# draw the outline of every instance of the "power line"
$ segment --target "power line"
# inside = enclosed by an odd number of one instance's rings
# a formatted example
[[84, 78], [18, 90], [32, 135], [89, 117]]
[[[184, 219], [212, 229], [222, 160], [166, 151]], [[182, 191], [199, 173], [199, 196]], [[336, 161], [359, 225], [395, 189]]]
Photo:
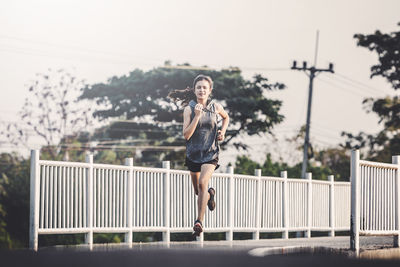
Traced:
[[[275, 131], [288, 130], [292, 130], [298, 132], [299, 132], [301, 128], [304, 125], [299, 124], [297, 125], [287, 125], [284, 127], [280, 127], [280, 128], [275, 130]], [[335, 131], [340, 131], [342, 130], [335, 129], [330, 127], [322, 126], [322, 124], [317, 123], [313, 121], [311, 121], [310, 124], [314, 126], [312, 127], [317, 126], [319, 128], [329, 132], [332, 133], [332, 130]], [[331, 129], [331, 130], [328, 130], [328, 128]], [[319, 125], [316, 125], [317, 124]]]
[[123, 145], [113, 146], [109, 146], [97, 145], [92, 147], [88, 146], [81, 145], [67, 144], [60, 144], [59, 147], [70, 148], [90, 149], [95, 148], [102, 149], [100, 148], [112, 149], [116, 148], [117, 149], [135, 149], [156, 150], [160, 151], [165, 150], [182, 150], [186, 148], [185, 146], [153, 146], [149, 145], [135, 146]]
[[[45, 52], [38, 50], [29, 51], [18, 49], [19, 48], [0, 47], [0, 52], [8, 52], [35, 56], [39, 56], [53, 58], [59, 58], [71, 61], [72, 59], [68, 57], [56, 54], [55, 55], [47, 54]], [[72, 55], [76, 58], [86, 60], [100, 62], [106, 62], [116, 64], [124, 64], [131, 65], [138, 64], [137, 62], [120, 60], [103, 58], [101, 59], [88, 56], [84, 57], [80, 57], [76, 55]], [[163, 65], [158, 68], [175, 69], [181, 69], [202, 70], [215, 71], [217, 68], [207, 67], [185, 66], [167, 66]], [[248, 71], [256, 71], [254, 70], [263, 71], [287, 71], [291, 69], [287, 68], [269, 68], [267, 67], [263, 68], [241, 67], [237, 70]], [[235, 67], [230, 68], [222, 67], [222, 69], [235, 69]], [[150, 64], [149, 62], [145, 64]]]
[[[319, 129], [318, 129], [311, 127], [310, 128], [310, 134], [311, 132], [313, 136], [317, 136], [333, 140], [338, 141], [339, 141], [341, 140], [340, 136], [332, 135], [334, 134], [329, 134], [325, 132], [323, 132]], [[289, 129], [285, 130], [279, 130], [275, 132], [280, 133], [290, 133], [297, 134], [298, 132], [298, 131], [294, 129], [292, 130]], [[311, 137], [311, 134], [310, 135]]]
[[345, 75], [340, 73], [337, 73], [335, 74], [343, 78], [344, 79], [348, 80], [352, 82], [368, 88], [373, 90], [374, 91], [380, 91], [386, 93], [385, 91], [377, 88], [372, 87], [366, 84], [349, 77]]
[[[9, 52], [23, 54], [29, 55], [46, 57], [53, 58], [59, 58], [70, 61], [73, 60], [71, 57], [68, 57], [56, 54], [54, 55], [49, 54], [45, 54], [41, 51], [35, 51], [32, 53], [31, 51], [17, 50], [4, 49], [3, 47], [0, 47], [0, 52]], [[92, 61], [99, 62], [107, 62], [117, 64], [125, 64], [134, 65], [134, 62], [128, 61], [119, 60], [111, 59], [103, 59], [87, 57], [80, 57], [76, 55], [73, 55], [75, 58]]]
[[[186, 147], [184, 146], [126, 146], [128, 145], [122, 146], [91, 146], [93, 147], [88, 146], [84, 146], [72, 144], [63, 144], [59, 145], [54, 145], [50, 147], [55, 147], [68, 148], [68, 150], [77, 150], [81, 151], [92, 150], [107, 150], [105, 149], [114, 150], [123, 150], [123, 151], [135, 149], [143, 150], [160, 151], [164, 151], [173, 150], [177, 151], [186, 149]], [[2, 145], [1, 149], [6, 148], [21, 148], [26, 146], [10, 145], [12, 144], [10, 144], [8, 145]], [[40, 144], [28, 144], [31, 146], [36, 146], [47, 147], [47, 145]]]
[[314, 141], [319, 142], [317, 143], [323, 144], [327, 146], [332, 146], [332, 144], [328, 142], [317, 139], [314, 139]]
[[367, 92], [370, 94], [377, 95], [375, 96], [380, 96], [380, 95], [377, 91], [379, 90], [372, 90], [367, 87], [359, 86], [361, 85], [356, 85], [345, 80], [341, 80], [343, 79], [341, 78], [338, 79], [338, 76], [333, 76], [328, 78], [331, 79], [335, 81], [343, 84], [347, 87], [353, 88], [354, 89], [363, 93]]
[[339, 89], [345, 92], [352, 94], [356, 96], [362, 97], [366, 97], [366, 96], [361, 94], [358, 92], [351, 89], [342, 87], [335, 84], [329, 81], [324, 80], [319, 77], [317, 77], [318, 80], [330, 85], [337, 89]]
[[[322, 131], [326, 131], [324, 132], [331, 134], [329, 135], [333, 135], [332, 131], [333, 133], [333, 131], [321, 126], [320, 125], [311, 123], [313, 125], [314, 129], [315, 127]], [[334, 130], [334, 132], [337, 132], [342, 130]]]
[[318, 125], [320, 128], [329, 129], [335, 131], [344, 131], [341, 129], [334, 128], [331, 126], [327, 126], [323, 124], [320, 124], [322, 123], [316, 121], [312, 121], [313, 126], [314, 125]]
[[[113, 52], [107, 51], [97, 50], [91, 49], [84, 47], [75, 46], [60, 44], [51, 43], [40, 41], [33, 40], [24, 38], [1, 35], [0, 34], [0, 38], [14, 40], [25, 43], [32, 43], [38, 45], [42, 45], [74, 50], [83, 51], [86, 53], [90, 53], [101, 54], [111, 56], [123, 57], [124, 58], [129, 57], [137, 59], [138, 55], [126, 54], [118, 54]], [[17, 47], [4, 47], [7, 49], [6, 52], [20, 53], [32, 55], [50, 57], [55, 57], [53, 55], [45, 54], [40, 50], [33, 50], [27, 52], [26, 49]], [[291, 68], [257, 67], [252, 67], [244, 66], [239, 68], [240, 70], [255, 71], [289, 71]], [[209, 67], [183, 66], [171, 66], [165, 65], [160, 68], [181, 69], [209, 70], [216, 70], [216, 68]], [[126, 61], [111, 59], [107, 59], [104, 61], [109, 61], [113, 63], [134, 64], [134, 63], [130, 61]], [[165, 60], [152, 58], [148, 58], [146, 60], [150, 60], [153, 62], [159, 62]], [[57, 57], [69, 60], [72, 58], [55, 55]], [[234, 69], [237, 67], [219, 67], [222, 69]], [[97, 58], [88, 58], [91, 60], [102, 61]], [[38, 52], [42, 54], [37, 54]], [[145, 63], [149, 64], [148, 62]]]
[[243, 70], [252, 71], [289, 71], [292, 69], [288, 68], [280, 68], [264, 67], [248, 67], [244, 66], [240, 68]]
[[[120, 54], [113, 52], [101, 50], [95, 50], [95, 49], [78, 46], [69, 45], [44, 42], [25, 38], [15, 37], [10, 36], [0, 35], [0, 38], [5, 39], [15, 40], [21, 42], [23, 42], [23, 44], [30, 43], [42, 45], [55, 47], [58, 48], [64, 48], [74, 50], [82, 51], [90, 53], [103, 54], [112, 56], [125, 57], [131, 57], [136, 58], [141, 56], [142, 55], [125, 54], [127, 53]], [[159, 61], [159, 59], [151, 58], [146, 58], [146, 60]]]

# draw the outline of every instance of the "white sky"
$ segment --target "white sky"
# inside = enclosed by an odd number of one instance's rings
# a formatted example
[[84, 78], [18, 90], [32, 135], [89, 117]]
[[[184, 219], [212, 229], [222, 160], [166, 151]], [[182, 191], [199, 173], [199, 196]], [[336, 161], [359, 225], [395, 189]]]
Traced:
[[[326, 68], [331, 61], [337, 74], [323, 73], [315, 80], [312, 111], [311, 138], [319, 147], [334, 145], [341, 141], [339, 133], [343, 130], [355, 133], [362, 131], [373, 133], [380, 129], [375, 115], [366, 113], [362, 108], [362, 99], [366, 97], [379, 97], [396, 94], [385, 81], [379, 78], [369, 79], [371, 65], [376, 63], [376, 55], [356, 46], [355, 33], [372, 33], [379, 28], [382, 32], [398, 31], [400, 0], [343, 0], [337, 1], [308, 0], [250, 1], [246, 0], [192, 1], [165, 0], [153, 1], [71, 1], [27, 1], [2, 1], [0, 18], [0, 121], [15, 121], [27, 91], [25, 85], [34, 78], [35, 73], [57, 68], [73, 69], [78, 78], [85, 79], [90, 83], [103, 82], [113, 76], [127, 74], [135, 68], [148, 69], [162, 65], [165, 60], [172, 60], [172, 64], [188, 62], [193, 65], [206, 65], [217, 68], [235, 66], [241, 67], [246, 78], [260, 72], [271, 80], [285, 83], [288, 89], [270, 94], [270, 97], [283, 100], [282, 112], [286, 117], [285, 122], [276, 128], [276, 134], [281, 138], [292, 135], [306, 121], [308, 78], [304, 73], [288, 70], [295, 59], [300, 63], [305, 59], [310, 66], [314, 61], [316, 30], [320, 31], [317, 67]], [[256, 147], [250, 152], [253, 159], [262, 162], [265, 151], [270, 151], [276, 156], [287, 157], [293, 150], [279, 147], [269, 141], [252, 138], [250, 142]], [[237, 155], [231, 150], [220, 156], [223, 167]], [[365, 85], [349, 82], [344, 76], [358, 81]]]

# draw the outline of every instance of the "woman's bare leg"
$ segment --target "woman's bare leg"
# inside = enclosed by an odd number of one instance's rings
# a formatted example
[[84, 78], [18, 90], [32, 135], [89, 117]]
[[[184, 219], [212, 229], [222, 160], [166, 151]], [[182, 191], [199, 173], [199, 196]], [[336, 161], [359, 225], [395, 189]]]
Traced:
[[197, 196], [199, 191], [198, 188], [199, 180], [200, 176], [200, 172], [194, 172], [190, 171], [191, 179], [192, 179], [192, 183], [194, 190], [194, 191]]
[[212, 164], [203, 164], [201, 167], [201, 171], [199, 179], [198, 190], [198, 218], [196, 218], [202, 222], [203, 222], [206, 206], [210, 196], [208, 192], [208, 184], [211, 177], [214, 171], [216, 166]]

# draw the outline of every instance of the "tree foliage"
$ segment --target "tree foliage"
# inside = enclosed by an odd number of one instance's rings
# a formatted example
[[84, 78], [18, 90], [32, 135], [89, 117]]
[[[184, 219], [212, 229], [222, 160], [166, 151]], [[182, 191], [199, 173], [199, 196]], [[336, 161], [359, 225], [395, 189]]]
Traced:
[[[184, 141], [181, 133], [182, 129], [183, 115], [182, 109], [179, 103], [174, 103], [166, 97], [172, 89], [183, 89], [190, 85], [199, 70], [191, 69], [189, 63], [175, 67], [170, 66], [155, 68], [147, 72], [137, 69], [124, 76], [110, 78], [107, 83], [103, 83], [86, 86], [80, 99], [96, 100], [97, 104], [101, 104], [106, 107], [96, 111], [93, 115], [101, 119], [114, 118], [121, 118], [130, 122], [113, 124], [109, 127], [107, 136], [115, 139], [127, 137], [153, 139], [161, 145], [169, 145], [178, 143], [184, 146]], [[226, 135], [226, 139], [221, 145], [222, 147], [231, 142], [235, 147], [247, 149], [247, 145], [241, 141], [234, 141], [234, 138], [243, 134], [253, 135], [258, 134], [270, 133], [274, 125], [280, 123], [284, 118], [280, 113], [281, 101], [266, 98], [265, 95], [268, 91], [286, 88], [282, 83], [270, 83], [267, 78], [257, 75], [250, 81], [243, 78], [240, 70], [236, 68], [230, 68], [219, 71], [213, 70], [202, 70], [203, 74], [211, 76], [214, 82], [212, 97], [222, 103], [230, 115], [231, 123]]]
[[30, 183], [29, 178], [29, 161], [22, 158], [16, 154], [0, 153], [0, 205], [3, 209], [2, 214], [0, 214], [0, 237], [2, 225], [7, 233], [2, 236], [6, 239], [5, 240], [0, 238], [0, 243], [3, 242], [0, 246], [6, 246], [9, 248], [26, 247], [28, 243], [29, 229], [29, 187]]
[[[346, 148], [360, 149], [364, 152], [362, 156], [371, 160], [391, 162], [391, 156], [400, 154], [400, 100], [398, 96], [393, 97], [387, 97], [379, 99], [368, 98], [362, 101], [368, 113], [374, 112], [379, 118], [379, 122], [384, 128], [376, 134], [370, 134], [363, 132], [353, 135], [352, 133], [344, 132], [341, 134], [347, 138], [346, 142], [342, 146]], [[357, 44], [362, 47], [369, 49], [377, 54], [379, 63], [371, 67], [371, 78], [376, 76], [384, 78], [390, 83], [394, 90], [400, 89], [400, 31], [388, 33], [381, 33], [379, 30], [372, 34], [365, 35], [361, 34], [357, 34], [354, 36], [357, 40]]]
[[[272, 159], [271, 154], [267, 154], [265, 160], [263, 164], [258, 163], [251, 159], [247, 156], [243, 155], [236, 158], [235, 167], [235, 173], [254, 175], [255, 169], [260, 169], [263, 176], [281, 177], [281, 171], [287, 171], [287, 176], [290, 178], [301, 178], [301, 173], [302, 163], [299, 163], [293, 166], [289, 166], [288, 164], [281, 162], [274, 162]], [[325, 165], [319, 166], [311, 163], [308, 167], [307, 171], [312, 173], [313, 179], [326, 180], [328, 175], [335, 175], [335, 173], [330, 167]], [[348, 177], [341, 176], [336, 173], [335, 180], [347, 180], [348, 182]]]
[[[15, 153], [0, 153], [0, 248], [24, 248], [28, 247], [29, 238], [30, 178], [30, 160], [22, 157]], [[112, 151], [107, 149], [94, 152], [94, 162], [123, 165], [125, 158], [132, 157], [131, 152]], [[39, 240], [40, 246], [46, 246], [60, 244], [78, 244], [84, 242], [83, 235], [42, 235]], [[49, 149], [44, 146], [40, 153], [41, 160], [62, 160], [64, 152], [61, 149], [54, 158]], [[70, 151], [70, 160], [77, 162], [85, 162], [86, 151], [72, 148]], [[112, 234], [95, 235], [95, 242], [100, 242], [106, 238], [109, 242], [117, 242], [120, 240]], [[85, 139], [74, 139], [71, 143], [79, 147]]]
[[29, 142], [33, 136], [38, 137], [43, 141], [54, 158], [62, 145], [60, 142], [61, 139], [85, 130], [92, 122], [91, 107], [78, 102], [77, 98], [84, 84], [84, 80], [79, 80], [73, 75], [62, 69], [54, 71], [49, 69], [47, 73], [38, 73], [34, 81], [31, 82], [28, 87], [28, 93], [23, 106], [19, 112], [19, 121], [10, 123], [0, 133], [7, 137], [10, 143], [16, 146], [24, 146], [30, 150]]
[[[386, 79], [392, 86], [396, 90], [400, 88], [400, 31], [388, 33], [383, 33], [378, 30], [373, 34], [355, 34], [353, 37], [357, 39], [357, 45], [369, 49], [377, 54], [379, 63], [371, 67], [371, 78], [375, 76], [380, 76]], [[400, 26], [400, 23], [397, 24]]]

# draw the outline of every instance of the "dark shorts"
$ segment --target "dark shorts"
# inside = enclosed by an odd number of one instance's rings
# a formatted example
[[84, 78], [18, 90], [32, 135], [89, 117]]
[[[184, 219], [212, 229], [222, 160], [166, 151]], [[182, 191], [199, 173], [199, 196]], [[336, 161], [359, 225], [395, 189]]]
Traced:
[[193, 172], [200, 172], [201, 170], [201, 165], [204, 164], [212, 164], [216, 166], [215, 170], [219, 168], [220, 165], [218, 163], [218, 157], [210, 161], [202, 163], [197, 163], [190, 161], [186, 156], [185, 162], [185, 166], [187, 166], [190, 171]]

